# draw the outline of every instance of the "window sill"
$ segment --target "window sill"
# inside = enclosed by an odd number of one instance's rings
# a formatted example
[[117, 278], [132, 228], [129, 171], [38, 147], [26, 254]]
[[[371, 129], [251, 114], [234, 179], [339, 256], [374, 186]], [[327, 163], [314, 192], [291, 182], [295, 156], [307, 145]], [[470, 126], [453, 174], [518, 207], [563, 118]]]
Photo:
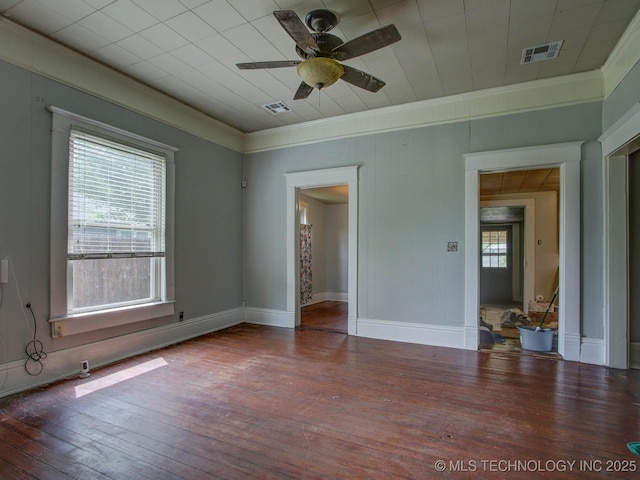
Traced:
[[174, 315], [174, 301], [163, 301], [154, 303], [124, 307], [94, 312], [90, 312], [70, 315], [49, 319], [52, 329], [52, 338], [73, 335], [137, 322], [151, 319]]

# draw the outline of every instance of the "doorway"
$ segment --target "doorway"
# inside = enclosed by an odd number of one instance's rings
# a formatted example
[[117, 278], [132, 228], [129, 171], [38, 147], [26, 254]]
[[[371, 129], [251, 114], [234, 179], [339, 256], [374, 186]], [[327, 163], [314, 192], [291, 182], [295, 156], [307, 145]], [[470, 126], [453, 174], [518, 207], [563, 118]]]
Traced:
[[348, 184], [299, 189], [300, 232], [300, 328], [344, 333], [348, 332], [348, 239], [349, 235], [348, 222]]
[[[522, 306], [522, 298], [520, 290], [522, 282], [521, 269], [515, 266], [520, 264], [519, 255], [521, 248], [519, 223], [499, 223], [507, 220], [506, 215], [524, 217], [523, 207], [482, 207], [480, 211], [481, 228], [480, 247], [481, 251], [480, 274], [480, 329], [485, 331], [480, 347], [484, 349], [518, 349], [513, 346], [514, 341], [508, 333], [516, 333], [515, 328], [507, 329], [505, 321], [512, 325], [513, 321], [511, 315], [507, 321], [502, 313], [519, 311]], [[520, 318], [513, 315], [514, 320]]]
[[[640, 366], [640, 343], [631, 340], [631, 319], [630, 296], [634, 293], [630, 284], [630, 251], [632, 247], [630, 240], [629, 197], [628, 193], [630, 156], [634, 155], [634, 160], [638, 162], [637, 152], [640, 148], [640, 103], [636, 103], [627, 113], [598, 139], [602, 146], [604, 169], [604, 177], [605, 209], [604, 214], [605, 236], [604, 281], [604, 342], [603, 363], [612, 368], [628, 369], [631, 365]], [[638, 186], [629, 186], [635, 197]]]
[[358, 269], [358, 166], [353, 166], [328, 169], [290, 173], [286, 174], [286, 200], [287, 218], [286, 241], [287, 311], [287, 326], [294, 328], [301, 325], [300, 278], [300, 235], [299, 198], [301, 189], [326, 187], [336, 185], [347, 185], [348, 189], [348, 223], [347, 300], [347, 334], [352, 335], [357, 335], [357, 316], [358, 308], [357, 299], [358, 279], [357, 275]]
[[[512, 149], [465, 154], [466, 184], [465, 209], [465, 244], [477, 247], [480, 234], [479, 210], [480, 206], [480, 183], [482, 174], [551, 168], [558, 168], [561, 195], [558, 200], [559, 231], [563, 233], [558, 238], [559, 251], [556, 259], [559, 272], [558, 296], [561, 300], [558, 306], [558, 352], [564, 359], [580, 361], [580, 180], [581, 142], [567, 143], [536, 146]], [[478, 322], [480, 310], [480, 248], [465, 248], [465, 348], [477, 350], [480, 338]], [[555, 271], [548, 280], [552, 283]]]
[[[606, 246], [605, 269], [606, 290], [605, 325], [605, 364], [614, 368], [640, 368], [640, 302], [638, 298], [640, 291], [640, 256], [635, 246], [640, 239], [640, 135], [605, 157], [605, 164], [608, 182], [606, 192], [606, 199], [608, 206], [606, 210]], [[640, 114], [637, 125], [640, 129]], [[602, 144], [607, 148], [607, 141]]]
[[[480, 286], [481, 326], [490, 328], [496, 343], [486, 342], [492, 339], [484, 335], [483, 348], [521, 352], [519, 327], [537, 325], [542, 319], [540, 312], [545, 310], [553, 296], [559, 264], [558, 200], [560, 195], [560, 169], [555, 166], [535, 169], [487, 173], [480, 174], [480, 229], [481, 239]], [[557, 331], [559, 327], [555, 301], [544, 318], [543, 327]], [[558, 350], [555, 342], [551, 352]]]
[[487, 216], [487, 208], [481, 208], [481, 252], [482, 258], [480, 270], [480, 300], [482, 304], [488, 304], [509, 305], [514, 302], [516, 296], [521, 296], [519, 291], [514, 292], [514, 265], [517, 261], [516, 256], [520, 249], [518, 245], [514, 245], [514, 229], [517, 237], [519, 224], [504, 224], [486, 223], [486, 218], [483, 222], [483, 216]]

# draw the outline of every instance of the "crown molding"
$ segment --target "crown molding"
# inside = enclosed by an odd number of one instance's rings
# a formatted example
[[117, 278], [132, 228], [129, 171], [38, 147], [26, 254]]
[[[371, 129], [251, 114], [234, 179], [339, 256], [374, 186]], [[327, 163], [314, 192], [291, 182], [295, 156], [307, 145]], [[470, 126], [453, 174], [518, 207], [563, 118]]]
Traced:
[[609, 56], [602, 68], [605, 80], [604, 85], [604, 98], [608, 97], [629, 72], [636, 65], [640, 59], [640, 10], [631, 21], [629, 25]]
[[243, 152], [243, 132], [210, 117], [175, 99], [85, 56], [0, 16], [0, 59], [117, 104], [126, 108], [238, 152]]
[[245, 153], [253, 153], [290, 146], [306, 144], [335, 139], [421, 127], [426, 126], [536, 110], [603, 100], [603, 76], [600, 70], [587, 72], [522, 83], [452, 96], [388, 107], [330, 118], [254, 132], [245, 134]]
[[330, 140], [489, 117], [603, 100], [610, 94], [640, 58], [640, 12], [634, 18], [602, 69], [588, 72], [500, 87], [446, 97], [399, 105], [249, 133], [243, 133], [177, 100], [5, 18], [0, 16], [0, 59], [107, 100], [238, 152], [251, 153]]

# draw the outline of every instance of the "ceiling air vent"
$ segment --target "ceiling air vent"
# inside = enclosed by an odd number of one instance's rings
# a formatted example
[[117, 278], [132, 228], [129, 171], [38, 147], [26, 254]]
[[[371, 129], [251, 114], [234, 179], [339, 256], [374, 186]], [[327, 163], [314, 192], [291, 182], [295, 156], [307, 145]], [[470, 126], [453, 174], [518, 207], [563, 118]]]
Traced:
[[273, 114], [279, 114], [287, 112], [291, 112], [292, 110], [285, 102], [281, 101], [279, 101], [272, 103], [263, 105], [261, 106]]
[[523, 49], [521, 59], [521, 65], [540, 61], [553, 59], [557, 57], [561, 48], [563, 41], [554, 42], [542, 45], [530, 47]]

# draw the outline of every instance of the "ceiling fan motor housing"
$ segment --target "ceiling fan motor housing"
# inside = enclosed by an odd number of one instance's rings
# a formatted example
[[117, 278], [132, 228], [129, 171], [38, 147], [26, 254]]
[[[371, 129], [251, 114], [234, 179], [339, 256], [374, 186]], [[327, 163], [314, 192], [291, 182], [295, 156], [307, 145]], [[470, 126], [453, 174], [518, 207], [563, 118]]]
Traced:
[[304, 59], [314, 57], [327, 57], [331, 58], [333, 49], [343, 44], [343, 40], [334, 35], [326, 33], [313, 33], [312, 36], [316, 42], [319, 49], [313, 54], [309, 54], [304, 51], [298, 46], [296, 44], [296, 51], [299, 56]]

